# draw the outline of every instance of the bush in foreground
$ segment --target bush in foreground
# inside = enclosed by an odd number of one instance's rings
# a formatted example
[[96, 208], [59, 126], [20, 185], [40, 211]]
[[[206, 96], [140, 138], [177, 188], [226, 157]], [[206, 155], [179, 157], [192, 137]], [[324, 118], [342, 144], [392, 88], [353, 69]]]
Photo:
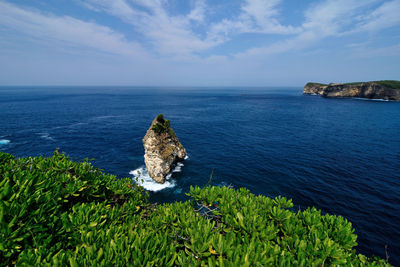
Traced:
[[296, 212], [290, 209], [293, 205], [291, 201], [281, 197], [273, 199], [263, 196], [256, 196], [243, 188], [236, 190], [226, 187], [192, 187], [189, 195], [193, 200], [160, 205], [151, 204], [147, 200], [147, 194], [129, 179], [117, 179], [112, 175], [104, 174], [86, 161], [79, 163], [73, 162], [65, 155], [56, 153], [51, 157], [44, 157], [14, 159], [10, 154], [0, 153], [0, 265], [102, 266], [106, 265], [129, 266], [271, 266], [386, 266], [386, 261], [377, 258], [371, 259], [355, 252], [356, 236], [350, 222], [340, 216], [324, 215], [314, 208]]

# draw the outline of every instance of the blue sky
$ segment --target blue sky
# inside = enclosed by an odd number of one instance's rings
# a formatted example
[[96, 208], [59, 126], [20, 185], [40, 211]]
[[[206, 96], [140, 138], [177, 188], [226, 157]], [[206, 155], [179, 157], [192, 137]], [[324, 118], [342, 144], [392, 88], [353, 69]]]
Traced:
[[303, 86], [307, 81], [330, 82], [342, 82], [393, 79], [400, 80], [400, 0], [198, 0], [64, 0], [8, 1], [0, 0], [0, 85], [117, 85], [172, 86]]

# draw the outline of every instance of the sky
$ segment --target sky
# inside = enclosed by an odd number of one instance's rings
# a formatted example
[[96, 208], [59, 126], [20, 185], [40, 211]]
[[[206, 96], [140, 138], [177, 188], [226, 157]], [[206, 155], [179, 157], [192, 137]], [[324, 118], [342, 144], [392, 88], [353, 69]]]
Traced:
[[18, 0], [10, 1], [0, 0], [0, 85], [105, 85], [148, 86], [302, 86], [307, 82], [347, 82], [381, 80], [400, 80], [400, 0], [190, 0]]

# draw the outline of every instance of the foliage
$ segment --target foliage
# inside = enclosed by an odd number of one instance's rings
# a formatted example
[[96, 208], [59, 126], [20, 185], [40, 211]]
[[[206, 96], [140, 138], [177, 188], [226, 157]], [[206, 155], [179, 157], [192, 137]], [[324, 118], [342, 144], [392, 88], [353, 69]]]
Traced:
[[161, 123], [162, 125], [165, 121], [165, 119], [163, 114], [159, 114], [156, 118], [157, 122]]
[[165, 119], [163, 115], [164, 114], [160, 114], [156, 117], [156, 121], [157, 121], [152, 127], [153, 131], [154, 131], [159, 134], [166, 132], [170, 130], [170, 121]]
[[400, 81], [390, 80], [383, 80], [381, 81], [376, 81], [376, 83], [380, 84], [387, 87], [394, 89], [400, 89]]
[[[374, 83], [379, 84], [386, 87], [394, 89], [400, 89], [400, 81], [392, 80], [382, 80], [380, 81], [361, 82], [359, 82], [343, 83], [343, 85], [359, 85], [363, 84]], [[329, 84], [316, 83], [310, 82], [305, 85], [307, 86], [326, 86]]]
[[327, 84], [318, 83], [310, 82], [306, 84], [307, 87], [312, 86], [327, 86]]
[[150, 204], [142, 189], [127, 179], [117, 179], [112, 175], [104, 174], [86, 161], [79, 163], [70, 161], [66, 155], [56, 153], [51, 157], [24, 158], [16, 159], [0, 151], [0, 265], [107, 266], [247, 266], [330, 266], [338, 265], [369, 266], [386, 266], [382, 259], [371, 259], [355, 252], [356, 236], [350, 222], [340, 216], [324, 215], [314, 208], [295, 212], [291, 210], [292, 201], [281, 197], [273, 199], [263, 196], [256, 196], [243, 188], [236, 190], [226, 187], [191, 187], [189, 195], [191, 200], [160, 205]]
[[393, 89], [400, 89], [400, 81], [390, 80], [380, 80], [382, 81], [377, 81], [363, 82], [359, 82], [345, 83], [345, 85], [360, 85], [365, 84], [374, 83]]
[[8, 154], [0, 153], [0, 263], [7, 264], [19, 261], [31, 264], [50, 261], [55, 254], [60, 253], [60, 257], [69, 251], [85, 244], [86, 234], [93, 231], [124, 223], [130, 215], [138, 212], [142, 207], [146, 206], [146, 198], [141, 187], [136, 186], [130, 179], [118, 179], [114, 176], [104, 174], [86, 161], [79, 163], [72, 162], [65, 155], [56, 153], [51, 157], [47, 158], [42, 157], [14, 159]]
[[380, 81], [361, 82], [358, 82], [346, 83], [343, 85], [359, 85], [371, 83], [375, 83], [389, 88], [396, 89], [400, 89], [400, 81], [392, 80], [382, 80]]

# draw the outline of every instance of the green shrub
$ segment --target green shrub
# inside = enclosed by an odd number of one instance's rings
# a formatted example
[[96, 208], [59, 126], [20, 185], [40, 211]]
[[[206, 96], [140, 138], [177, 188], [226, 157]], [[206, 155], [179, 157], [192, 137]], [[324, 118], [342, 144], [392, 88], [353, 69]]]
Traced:
[[357, 85], [373, 83], [380, 84], [380, 85], [385, 86], [392, 89], [400, 89], [400, 81], [392, 80], [380, 80], [382, 81], [377, 81], [363, 82], [359, 82], [345, 83], [345, 85]]
[[309, 82], [305, 85], [308, 86], [327, 86], [328, 84], [317, 83], [313, 82]]
[[392, 80], [384, 80], [380, 81], [377, 81], [376, 83], [386, 86], [393, 89], [400, 89], [400, 81]]
[[59, 266], [238, 266], [386, 266], [385, 260], [368, 258], [355, 252], [356, 236], [350, 222], [340, 216], [324, 215], [314, 208], [295, 212], [291, 210], [292, 201], [281, 197], [273, 199], [263, 196], [256, 196], [243, 188], [236, 190], [226, 187], [191, 187], [189, 195], [192, 200], [159, 205], [149, 203], [143, 190], [128, 179], [117, 179], [112, 175], [104, 174], [86, 161], [79, 163], [70, 161], [66, 155], [56, 153], [51, 157], [24, 158], [16, 159], [0, 151], [0, 265]]
[[162, 125], [165, 121], [164, 116], [163, 114], [159, 114], [156, 118], [157, 122], [161, 123]]
[[[104, 174], [86, 161], [80, 163], [72, 162], [65, 155], [56, 153], [52, 157], [46, 158], [41, 157], [14, 159], [7, 154], [0, 152], [1, 165], [0, 182], [0, 260], [4, 264], [14, 263], [18, 260], [26, 259], [24, 255], [30, 251], [44, 251], [39, 261], [44, 261], [43, 254], [50, 258], [55, 253], [73, 248], [82, 243], [81, 238], [82, 231], [93, 228], [95, 224], [99, 227], [106, 227], [126, 219], [124, 214], [132, 213], [131, 209], [123, 211], [121, 207], [125, 208], [129, 205], [140, 208], [146, 206], [146, 196], [141, 188], [137, 186], [129, 179], [118, 179], [114, 176]], [[104, 207], [107, 207], [108, 211], [104, 213]], [[86, 218], [79, 217], [78, 213]], [[89, 212], [91, 208], [93, 212]], [[114, 213], [118, 213], [117, 217]]]
[[169, 132], [170, 128], [170, 121], [165, 119], [163, 115], [164, 114], [160, 114], [156, 117], [156, 121], [158, 121], [152, 126], [152, 130], [156, 132], [158, 134], [164, 133], [165, 132]]

